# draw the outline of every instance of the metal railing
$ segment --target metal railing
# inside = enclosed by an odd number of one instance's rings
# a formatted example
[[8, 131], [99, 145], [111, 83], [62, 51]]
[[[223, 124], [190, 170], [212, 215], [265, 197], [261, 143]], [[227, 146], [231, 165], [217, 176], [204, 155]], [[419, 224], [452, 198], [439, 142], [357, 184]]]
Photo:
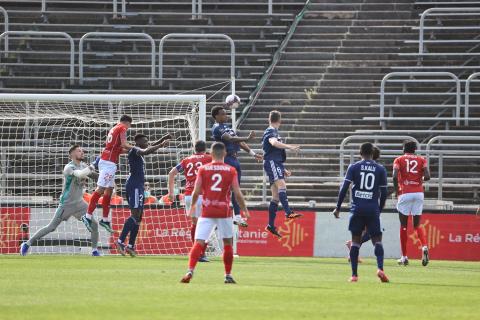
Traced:
[[[465, 7], [461, 8], [431, 8], [426, 10], [422, 13], [420, 18], [419, 33], [419, 44], [418, 51], [419, 55], [424, 54], [425, 50], [424, 43], [426, 42], [424, 39], [424, 34], [425, 30], [433, 30], [433, 27], [425, 27], [425, 20], [427, 16], [459, 16], [480, 15], [480, 8]], [[459, 40], [449, 40], [450, 42], [461, 43], [470, 43], [474, 42], [476, 43], [480, 43], [480, 39], [476, 40]], [[439, 42], [439, 44], [441, 40], [429, 40], [428, 43]], [[438, 30], [438, 27], [434, 28]], [[476, 27], [477, 29], [480, 27]]]
[[[4, 32], [8, 32], [9, 30], [9, 19], [8, 12], [2, 7], [0, 7], [0, 12], [3, 14], [4, 18]], [[9, 46], [8, 35], [4, 37], [5, 45], [5, 52], [8, 52], [9, 48]]]
[[[112, 3], [112, 9], [113, 17], [116, 18], [118, 17], [118, 4], [117, 0], [113, 0]], [[126, 15], [126, 2], [125, 0], [121, 0], [121, 16], [123, 19]]]
[[[223, 39], [229, 42], [230, 48], [230, 72], [231, 90], [231, 94], [234, 95], [235, 93], [235, 44], [232, 38], [227, 35], [223, 34], [208, 34], [186, 33], [171, 33], [164, 36], [161, 40], [159, 46], [159, 81], [160, 85], [162, 84], [163, 74], [163, 59], [164, 51], [163, 53], [164, 46], [166, 41], [172, 38], [184, 38], [207, 39]], [[232, 126], [234, 130], [236, 125], [235, 112], [232, 112]]]
[[[192, 0], [192, 18], [193, 20], [198, 19], [202, 19], [203, 9], [203, 0]], [[267, 5], [267, 15], [272, 15], [273, 13], [273, 0], [268, 0]], [[217, 4], [221, 4], [223, 3], [219, 3]]]
[[[345, 147], [350, 141], [355, 140], [361, 140], [365, 141], [372, 140], [398, 140], [402, 141], [407, 140], [411, 140], [416, 142], [419, 150], [420, 150], [421, 146], [418, 140], [413, 137], [406, 135], [379, 136], [377, 135], [353, 135], [349, 136], [342, 140], [340, 147], [339, 163], [340, 165], [339, 175], [342, 179], [345, 174], [344, 163], [344, 159], [346, 151]], [[352, 163], [353, 154], [350, 150], [350, 163]]]
[[[443, 199], [443, 191], [444, 179], [443, 175], [444, 171], [444, 154], [450, 154], [454, 156], [454, 157], [460, 154], [459, 150], [449, 150], [432, 152], [432, 148], [435, 142], [440, 142], [448, 140], [453, 141], [480, 141], [480, 136], [436, 136], [429, 140], [426, 146], [426, 154], [428, 163], [430, 164], [431, 155], [437, 153], [438, 155], [438, 199], [441, 200]], [[456, 144], [456, 148], [462, 145], [460, 144]], [[467, 145], [468, 147], [472, 147], [472, 145]], [[477, 144], [477, 149], [480, 145]], [[442, 146], [441, 144], [437, 146]]]
[[[10, 35], [14, 35], [25, 36], [23, 35], [32, 36], [55, 36], [62, 37], [68, 40], [70, 44], [70, 76], [69, 74], [70, 83], [72, 84], [74, 83], [75, 69], [74, 71], [75, 59], [75, 47], [73, 39], [70, 35], [64, 32], [37, 31], [8, 31], [0, 34], [0, 43], [2, 38], [6, 38]], [[6, 57], [8, 54], [8, 50], [6, 50], [5, 55]]]
[[[457, 126], [460, 125], [460, 121], [461, 115], [460, 111], [461, 101], [461, 91], [460, 82], [458, 78], [455, 74], [448, 72], [392, 72], [384, 76], [381, 82], [380, 93], [380, 122], [382, 129], [386, 129], [385, 112], [385, 96], [388, 95], [398, 96], [405, 95], [405, 93], [396, 92], [388, 93], [385, 92], [386, 83], [393, 77], [432, 77], [436, 76], [441, 77], [448, 77], [456, 84], [455, 101], [455, 117], [454, 117]], [[406, 80], [399, 80], [404, 83], [409, 82], [419, 83], [426, 82], [444, 82], [447, 80], [429, 79], [410, 79]], [[433, 95], [438, 93], [419, 93], [415, 95]], [[439, 120], [443, 120], [440, 117]]]
[[478, 72], [470, 75], [467, 80], [465, 84], [465, 99], [464, 106], [465, 110], [464, 112], [465, 118], [464, 122], [467, 127], [469, 123], [469, 119], [470, 99], [470, 93], [471, 95], [470, 86], [471, 82], [480, 77], [480, 72]]
[[[110, 37], [115, 37], [138, 38], [143, 38], [149, 41], [151, 46], [151, 81], [152, 87], [155, 83], [155, 43], [152, 37], [145, 33], [135, 33], [113, 32], [89, 32], [82, 36], [79, 42], [79, 83], [83, 84], [84, 79], [83, 72], [84, 65], [83, 56], [83, 45], [86, 39], [93, 36]], [[127, 41], [127, 39], [122, 39], [119, 41]], [[101, 40], [107, 40], [106, 38]]]

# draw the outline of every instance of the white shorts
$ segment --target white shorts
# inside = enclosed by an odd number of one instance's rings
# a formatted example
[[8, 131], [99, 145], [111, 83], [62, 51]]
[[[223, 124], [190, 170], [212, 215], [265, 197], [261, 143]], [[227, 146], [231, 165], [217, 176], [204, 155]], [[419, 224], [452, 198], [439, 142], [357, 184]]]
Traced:
[[424, 196], [424, 192], [417, 192], [415, 193], [408, 193], [400, 195], [398, 199], [397, 206], [397, 210], [404, 215], [421, 215], [423, 211]]
[[[197, 201], [196, 209], [195, 213], [195, 217], [198, 218], [201, 216], [202, 208], [202, 196], [200, 195]], [[185, 206], [186, 214], [188, 215], [190, 211], [192, 203], [192, 196], [190, 195], [186, 196], [185, 197]]]
[[99, 175], [97, 183], [98, 186], [105, 188], [114, 188], [115, 183], [115, 174], [117, 170], [117, 165], [114, 163], [110, 161], [100, 159], [98, 166], [99, 170]]
[[210, 235], [216, 226], [218, 229], [218, 234], [220, 239], [226, 239], [233, 238], [233, 221], [232, 217], [226, 218], [210, 218], [200, 217], [198, 220], [195, 235], [195, 240], [203, 240], [205, 241], [209, 239]]

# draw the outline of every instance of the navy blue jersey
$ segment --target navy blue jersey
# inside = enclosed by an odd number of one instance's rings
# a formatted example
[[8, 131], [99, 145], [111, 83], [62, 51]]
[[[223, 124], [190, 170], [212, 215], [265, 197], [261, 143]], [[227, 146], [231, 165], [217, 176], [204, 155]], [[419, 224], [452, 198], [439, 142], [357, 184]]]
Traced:
[[235, 131], [231, 128], [225, 124], [215, 123], [212, 128], [212, 137], [214, 141], [224, 143], [226, 148], [227, 154], [232, 155], [237, 153], [240, 149], [239, 143], [234, 143], [227, 141], [223, 140], [222, 138], [224, 134], [228, 134], [233, 137], [237, 136]]
[[276, 138], [280, 142], [282, 142], [282, 139], [279, 134], [278, 129], [272, 127], [268, 127], [265, 131], [263, 135], [262, 142], [262, 148], [264, 152], [264, 160], [268, 161], [272, 160], [278, 162], [285, 162], [286, 158], [286, 153], [284, 149], [277, 148], [273, 146], [269, 141], [270, 138]]
[[140, 185], [143, 187], [145, 179], [145, 161], [143, 157], [138, 153], [141, 149], [137, 147], [134, 147], [128, 151], [128, 160], [130, 175], [128, 178], [128, 183], [131, 184]]
[[352, 194], [351, 213], [363, 215], [374, 214], [380, 214], [380, 202], [381, 188], [385, 188], [384, 192], [386, 196], [387, 178], [387, 174], [385, 168], [381, 165], [372, 160], [361, 160], [349, 166], [345, 179], [348, 182], [353, 183], [352, 190]]

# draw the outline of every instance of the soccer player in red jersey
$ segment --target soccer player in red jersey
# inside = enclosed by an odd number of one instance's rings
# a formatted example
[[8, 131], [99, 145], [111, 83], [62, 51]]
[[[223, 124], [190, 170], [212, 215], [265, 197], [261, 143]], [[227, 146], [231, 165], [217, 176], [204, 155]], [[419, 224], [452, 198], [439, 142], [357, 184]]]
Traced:
[[403, 146], [404, 155], [399, 157], [394, 160], [393, 171], [393, 181], [395, 192], [398, 198], [397, 207], [401, 226], [400, 233], [402, 256], [397, 262], [401, 265], [408, 265], [407, 248], [408, 232], [407, 234], [409, 214], [413, 216], [413, 223], [415, 231], [422, 245], [422, 265], [425, 266], [429, 263], [428, 245], [424, 231], [420, 226], [421, 216], [423, 209], [424, 196], [423, 181], [430, 181], [430, 174], [426, 159], [415, 154], [417, 147], [416, 141], [404, 141]]
[[[173, 167], [169, 173], [168, 184], [168, 196], [171, 202], [175, 200], [174, 190], [175, 176], [179, 173], [183, 173], [185, 177], [186, 181], [185, 189], [184, 193], [185, 197], [185, 210], [188, 215], [190, 212], [192, 201], [192, 196], [197, 176], [198, 168], [204, 165], [212, 162], [212, 156], [206, 153], [206, 145], [205, 141], [200, 140], [195, 143], [195, 153], [183, 159], [177, 166]], [[196, 205], [196, 210], [193, 217], [191, 217], [192, 221], [191, 230], [191, 238], [194, 245], [195, 243], [195, 233], [197, 221], [201, 214], [202, 195], [199, 195]], [[199, 260], [201, 262], [208, 262], [208, 260], [203, 253]]]
[[203, 195], [201, 216], [198, 220], [195, 236], [195, 243], [190, 251], [188, 272], [181, 280], [182, 283], [189, 283], [192, 278], [195, 267], [204, 249], [205, 242], [216, 226], [220, 236], [223, 239], [224, 247], [223, 259], [225, 267], [225, 284], [232, 284], [236, 283], [231, 274], [233, 262], [233, 220], [230, 205], [231, 190], [232, 191], [245, 215], [248, 219], [249, 214], [245, 201], [239, 186], [236, 169], [233, 167], [224, 163], [224, 158], [226, 155], [226, 149], [224, 144], [220, 142], [214, 142], [211, 148], [211, 153], [213, 158], [212, 162], [203, 166], [198, 169], [197, 177], [192, 197], [192, 204], [190, 210], [190, 216], [194, 217], [199, 196]]
[[120, 154], [129, 151], [133, 146], [127, 142], [126, 131], [131, 127], [132, 119], [129, 115], [122, 115], [118, 124], [113, 127], [109, 132], [107, 136], [107, 139], [98, 164], [99, 176], [96, 189], [93, 193], [86, 213], [81, 219], [89, 231], [91, 231], [91, 221], [93, 213], [101, 196], [103, 195], [102, 207], [103, 209], [103, 217], [100, 221], [99, 224], [107, 230], [108, 232], [113, 233], [109, 217], [111, 195], [114, 187], [115, 174], [117, 170], [117, 166]]

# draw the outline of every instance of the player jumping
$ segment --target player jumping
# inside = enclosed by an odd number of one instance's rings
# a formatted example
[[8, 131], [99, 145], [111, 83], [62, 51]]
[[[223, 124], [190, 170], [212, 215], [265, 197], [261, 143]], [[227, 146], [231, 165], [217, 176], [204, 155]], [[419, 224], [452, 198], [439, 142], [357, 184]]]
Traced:
[[239, 186], [237, 175], [237, 171], [232, 167], [223, 162], [226, 155], [226, 149], [224, 143], [214, 142], [211, 148], [211, 152], [213, 159], [211, 163], [203, 166], [198, 169], [197, 177], [192, 197], [192, 203], [190, 211], [191, 218], [195, 215], [197, 203], [200, 194], [203, 194], [202, 211], [201, 216], [198, 220], [195, 236], [195, 243], [190, 251], [189, 260], [189, 268], [186, 274], [180, 281], [184, 283], [189, 283], [193, 276], [194, 270], [197, 263], [204, 250], [205, 242], [209, 237], [214, 228], [217, 227], [219, 235], [223, 239], [224, 247], [223, 259], [225, 268], [225, 284], [236, 284], [231, 274], [233, 262], [233, 224], [232, 215], [230, 207], [230, 200], [232, 190], [238, 201], [240, 207], [248, 219], [249, 213]]
[[337, 205], [333, 213], [336, 218], [339, 218], [340, 209], [351, 183], [353, 183], [352, 192], [352, 200], [349, 226], [352, 236], [352, 245], [350, 251], [350, 259], [352, 270], [351, 282], [358, 282], [358, 259], [361, 242], [362, 233], [366, 227], [370, 234], [375, 247], [374, 252], [377, 259], [377, 275], [382, 282], [389, 282], [388, 278], [383, 271], [384, 253], [382, 242], [382, 233], [380, 225], [380, 214], [385, 205], [387, 194], [387, 176], [385, 168], [381, 165], [372, 160], [373, 152], [373, 144], [369, 143], [362, 143], [360, 150], [361, 160], [349, 166], [344, 181], [340, 190]]
[[[23, 243], [20, 248], [20, 255], [25, 256], [28, 252], [30, 246], [43, 237], [56, 230], [62, 221], [66, 221], [73, 216], [80, 221], [88, 205], [83, 199], [83, 193], [85, 182], [87, 177], [91, 177], [95, 175], [93, 168], [89, 166], [83, 161], [84, 157], [84, 150], [78, 145], [73, 145], [69, 150], [69, 156], [71, 160], [64, 168], [63, 172], [64, 178], [63, 187], [58, 208], [57, 208], [54, 216], [48, 225], [40, 229], [27, 241]], [[100, 255], [97, 249], [98, 239], [98, 224], [93, 218], [91, 221], [91, 232], [92, 256], [98, 256]]]
[[[195, 143], [195, 153], [192, 155], [183, 159], [177, 166], [173, 167], [169, 173], [168, 184], [168, 194], [170, 201], [174, 201], [174, 190], [175, 176], [179, 173], [183, 173], [186, 179], [185, 192], [184, 190], [185, 200], [185, 210], [188, 215], [190, 212], [192, 201], [192, 193], [194, 189], [196, 177], [197, 177], [198, 168], [208, 163], [212, 162], [212, 156], [206, 153], [206, 145], [205, 141], [200, 140]], [[199, 195], [196, 207], [195, 215], [192, 217], [191, 234], [192, 243], [195, 244], [195, 233], [198, 219], [201, 214], [202, 195]], [[201, 262], [209, 262], [204, 253], [203, 253], [199, 260]]]
[[[258, 161], [262, 161], [263, 157], [261, 154], [257, 154], [245, 143], [256, 137], [254, 131], [251, 131], [247, 137], [238, 137], [235, 131], [227, 125], [228, 116], [226, 112], [226, 108], [230, 108], [230, 104], [237, 103], [238, 97], [233, 96], [232, 100], [227, 100], [226, 106], [216, 106], [212, 108], [211, 115], [215, 122], [212, 128], [213, 141], [221, 142], [225, 144], [227, 154], [225, 158], [225, 163], [234, 167], [237, 171], [239, 183], [241, 182], [241, 167], [238, 158], [238, 152], [242, 149], [248, 153]], [[232, 197], [232, 203], [235, 215], [234, 219], [234, 223], [244, 227], [248, 226], [247, 222], [240, 216], [240, 208], [234, 194]]]
[[126, 131], [131, 127], [132, 119], [129, 115], [122, 115], [118, 124], [111, 129], [108, 134], [104, 150], [102, 151], [101, 158], [98, 163], [99, 173], [96, 190], [92, 194], [90, 202], [86, 214], [81, 218], [89, 231], [92, 231], [92, 216], [100, 198], [103, 194], [103, 200], [102, 204], [103, 212], [103, 217], [100, 221], [99, 224], [112, 234], [113, 232], [109, 218], [111, 195], [114, 187], [115, 175], [120, 154], [129, 150], [133, 147], [127, 142], [126, 135]]
[[402, 256], [397, 262], [401, 265], [408, 265], [407, 249], [408, 233], [408, 219], [409, 215], [413, 215], [413, 224], [414, 228], [422, 247], [422, 265], [425, 266], [429, 263], [429, 255], [426, 237], [423, 229], [420, 225], [424, 199], [423, 181], [430, 181], [430, 174], [426, 159], [415, 154], [417, 147], [416, 141], [404, 141], [403, 148], [404, 155], [399, 157], [394, 160], [393, 171], [393, 181], [395, 192], [398, 198], [397, 207], [401, 226], [400, 233]]
[[269, 115], [269, 122], [270, 126], [265, 130], [262, 141], [262, 145], [264, 153], [264, 163], [263, 161], [264, 170], [268, 176], [271, 187], [272, 198], [269, 207], [269, 222], [265, 229], [276, 237], [281, 238], [281, 234], [277, 230], [275, 226], [275, 220], [279, 202], [281, 203], [286, 215], [286, 219], [293, 219], [303, 216], [292, 211], [289, 205], [286, 189], [285, 177], [289, 177], [292, 173], [284, 168], [284, 163], [286, 160], [286, 154], [285, 149], [289, 149], [298, 152], [301, 148], [296, 145], [291, 145], [283, 143], [278, 131], [281, 124], [281, 113], [278, 111], [271, 111]]
[[[116, 243], [117, 250], [124, 256], [127, 252], [131, 257], [135, 257], [137, 254], [135, 250], [135, 244], [143, 214], [144, 204], [145, 165], [144, 155], [149, 155], [168, 144], [172, 136], [168, 134], [149, 146], [147, 135], [142, 134], [138, 134], [134, 137], [135, 145], [128, 153], [128, 161], [130, 173], [125, 185], [128, 202], [131, 211], [131, 215], [125, 222], [120, 236]], [[129, 239], [129, 243], [126, 247], [124, 243], [128, 234], [130, 234]]]

